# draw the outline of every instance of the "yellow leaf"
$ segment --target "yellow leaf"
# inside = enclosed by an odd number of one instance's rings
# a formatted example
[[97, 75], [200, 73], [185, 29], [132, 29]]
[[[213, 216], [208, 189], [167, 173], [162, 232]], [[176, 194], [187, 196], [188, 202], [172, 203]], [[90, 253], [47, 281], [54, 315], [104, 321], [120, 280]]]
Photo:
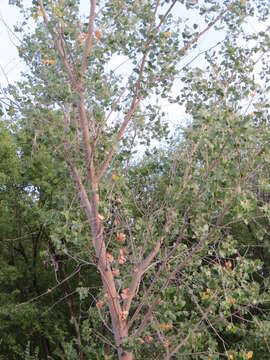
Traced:
[[100, 40], [101, 36], [101, 32], [98, 28], [97, 30], [96, 28], [95, 35], [98, 40]]
[[42, 60], [42, 64], [45, 65], [49, 64], [48, 63], [48, 57], [45, 55]]
[[50, 59], [49, 62], [50, 65], [54, 65], [55, 63], [55, 59]]
[[172, 323], [163, 323], [161, 324], [161, 328], [163, 331], [167, 330], [171, 330], [173, 327]]
[[248, 360], [252, 359], [253, 355], [253, 352], [252, 351], [248, 351], [247, 355], [247, 359], [250, 359]]
[[38, 7], [37, 11], [37, 15], [40, 16], [44, 16], [44, 12], [42, 11], [40, 7]]
[[117, 181], [119, 178], [119, 176], [117, 174], [113, 173], [112, 175], [112, 179], [113, 181]]
[[38, 18], [38, 14], [37, 13], [33, 13], [32, 16], [35, 22], [37, 22]]

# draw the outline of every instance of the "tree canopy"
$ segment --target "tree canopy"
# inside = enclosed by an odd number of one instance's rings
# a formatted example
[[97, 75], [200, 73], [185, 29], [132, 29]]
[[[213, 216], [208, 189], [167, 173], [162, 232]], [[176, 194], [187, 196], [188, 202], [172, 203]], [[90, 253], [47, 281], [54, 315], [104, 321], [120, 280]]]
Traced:
[[[269, 108], [269, 1], [258, 0], [102, 1], [91, 0], [89, 14], [79, 0], [34, 0], [28, 9], [22, 0], [12, 0], [10, 4], [20, 8], [25, 20], [13, 29], [19, 40], [17, 52], [28, 68], [19, 80], [1, 91], [2, 112], [0, 126], [0, 324], [0, 359], [167, 359], [227, 359], [231, 360], [268, 359], [270, 351], [269, 286], [270, 149]], [[164, 109], [169, 106], [176, 109], [170, 122]]]

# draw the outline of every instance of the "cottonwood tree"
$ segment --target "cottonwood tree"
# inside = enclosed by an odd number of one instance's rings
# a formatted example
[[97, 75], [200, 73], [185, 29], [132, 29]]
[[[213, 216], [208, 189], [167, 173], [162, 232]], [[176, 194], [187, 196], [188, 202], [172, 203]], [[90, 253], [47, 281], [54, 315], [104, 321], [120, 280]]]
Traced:
[[[247, 32], [246, 25], [254, 19], [263, 24], [268, 15], [268, 4], [263, 1], [126, 1], [90, 2], [90, 13], [86, 17], [75, 0], [40, 0], [24, 11], [21, 2], [17, 2], [24, 12], [26, 22], [15, 30], [23, 37], [18, 49], [29, 70], [17, 87], [9, 87], [13, 103], [11, 117], [16, 121], [26, 121], [35, 134], [33, 141], [34, 149], [41, 141], [66, 163], [77, 195], [91, 231], [87, 243], [82, 245], [87, 258], [75, 257], [94, 265], [101, 276], [103, 288], [96, 302], [96, 308], [89, 311], [89, 319], [81, 327], [85, 337], [91, 342], [90, 333], [98, 315], [100, 326], [104, 327], [109, 345], [105, 353], [122, 359], [143, 358], [179, 358], [183, 355], [214, 359], [222, 355], [232, 358], [251, 359], [256, 348], [242, 340], [247, 333], [263, 338], [259, 323], [263, 320], [269, 329], [267, 319], [254, 320], [260, 299], [260, 286], [266, 288], [258, 259], [239, 248], [235, 223], [244, 224], [265, 229], [269, 209], [267, 201], [259, 202], [258, 190], [263, 185], [266, 189], [269, 183], [262, 178], [269, 164], [268, 101], [263, 91], [268, 87], [268, 67], [266, 63], [269, 41], [267, 35]], [[174, 144], [164, 154], [153, 148], [152, 140], [168, 140], [169, 133], [162, 107], [163, 98], [172, 104], [185, 105], [186, 112], [192, 119], [181, 136], [173, 139]], [[218, 37], [216, 44], [205, 50], [197, 50], [206, 33]], [[56, 230], [52, 240], [56, 247], [68, 253]], [[147, 148], [145, 160], [136, 167], [136, 151]], [[34, 30], [26, 33], [27, 20], [34, 23]], [[203, 59], [201, 67], [194, 65], [194, 56]], [[241, 346], [237, 346], [233, 336], [242, 338]], [[260, 348], [268, 347], [267, 340], [260, 342]], [[256, 79], [261, 70], [263, 75], [260, 82]], [[264, 218], [266, 222], [258, 222], [257, 217]], [[255, 272], [262, 280], [253, 279]], [[83, 351], [79, 350], [79, 358], [83, 359]], [[175, 86], [176, 80], [181, 80], [181, 85]], [[266, 294], [261, 302], [268, 301]]]

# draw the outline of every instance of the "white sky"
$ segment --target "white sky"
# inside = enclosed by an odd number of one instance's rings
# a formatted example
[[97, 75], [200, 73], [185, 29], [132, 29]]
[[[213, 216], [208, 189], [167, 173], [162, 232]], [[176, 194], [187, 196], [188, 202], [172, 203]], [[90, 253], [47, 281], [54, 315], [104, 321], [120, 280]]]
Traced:
[[14, 6], [8, 5], [8, 0], [0, 0], [0, 64], [0, 80], [1, 86], [7, 86], [7, 80], [5, 75], [4, 77], [3, 71], [7, 76], [9, 81], [13, 82], [19, 79], [20, 73], [24, 68], [23, 64], [19, 58], [15, 44], [19, 44], [17, 40], [7, 28], [3, 22], [3, 21], [12, 29], [18, 18], [21, 18], [18, 9]]

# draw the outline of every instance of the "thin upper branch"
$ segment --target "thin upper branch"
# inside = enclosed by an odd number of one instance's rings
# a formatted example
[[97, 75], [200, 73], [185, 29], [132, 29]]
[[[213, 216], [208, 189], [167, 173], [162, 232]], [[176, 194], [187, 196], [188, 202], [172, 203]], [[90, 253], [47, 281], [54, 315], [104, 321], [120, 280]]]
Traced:
[[104, 121], [100, 126], [98, 129], [97, 134], [93, 143], [93, 147], [92, 145], [93, 151], [95, 151], [97, 144], [104, 128], [107, 122], [114, 111], [119, 103], [119, 102], [124, 94], [127, 88], [127, 84], [126, 86], [121, 92], [117, 99], [114, 102], [111, 110]]
[[[150, 25], [148, 32], [148, 36], [145, 47], [145, 51], [142, 60], [138, 78], [136, 82], [135, 89], [135, 93], [129, 110], [117, 134], [116, 139], [118, 144], [122, 138], [134, 112], [139, 104], [141, 99], [139, 96], [139, 92], [146, 61], [152, 39], [150, 35], [152, 34], [153, 26], [153, 21]], [[193, 45], [219, 21], [232, 7], [234, 4], [232, 3], [225, 8], [204, 30], [199, 33], [192, 39], [188, 43], [184, 45], [180, 51], [180, 54], [185, 54], [188, 49]], [[107, 168], [110, 163], [112, 158], [116, 151], [116, 147], [112, 147], [111, 151], [108, 154], [97, 173], [97, 179], [100, 179], [104, 174]], [[173, 8], [177, 1], [175, 0], [173, 2], [161, 19], [154, 31], [157, 32], [166, 18]], [[154, 15], [157, 11], [157, 7], [156, 7]], [[159, 2], [157, 2], [158, 7]]]
[[[140, 101], [140, 99], [138, 100], [134, 97], [130, 108], [128, 113], [125, 118], [116, 137], [116, 142], [119, 143], [122, 138], [129, 123], [133, 114], [135, 111]], [[106, 157], [99, 170], [97, 174], [97, 180], [99, 181], [102, 177], [111, 161], [111, 160], [114, 155], [116, 151], [116, 147], [114, 145], [111, 150]]]
[[203, 30], [199, 33], [192, 39], [184, 45], [180, 51], [180, 54], [185, 54], [187, 50], [191, 48], [191, 46], [197, 42], [199, 38], [200, 38], [206, 33], [221, 19], [222, 19], [225, 14], [230, 10], [231, 10], [234, 4], [235, 3], [232, 3], [226, 7], [208, 26]]
[[176, 251], [179, 244], [181, 243], [184, 236], [184, 231], [186, 227], [187, 223], [187, 219], [190, 209], [190, 207], [186, 209], [184, 216], [184, 221], [179, 235], [177, 239], [174, 244], [173, 248], [171, 249], [167, 255], [163, 260], [159, 267], [159, 269], [156, 274], [150, 285], [137, 308], [128, 324], [128, 328], [130, 328], [133, 323], [136, 319], [144, 304], [146, 300], [152, 291], [162, 272], [166, 271], [166, 267], [169, 260]]
[[91, 205], [88, 198], [86, 190], [82, 182], [81, 176], [80, 175], [76, 167], [67, 159], [67, 163], [68, 163], [70, 169], [71, 175], [76, 186], [79, 192], [81, 201], [86, 212], [88, 219], [88, 220], [92, 222], [92, 210]]
[[[162, 287], [161, 292], [167, 289], [172, 280], [178, 272], [187, 267], [194, 258], [203, 248], [207, 242], [208, 239], [216, 233], [224, 218], [238, 191], [239, 183], [237, 182], [228, 201], [226, 203], [222, 211], [218, 217], [216, 223], [213, 227], [211, 231], [207, 234], [193, 247], [191, 251], [183, 260], [172, 272], [167, 278], [164, 282]], [[149, 318], [154, 310], [160, 299], [160, 295], [158, 295], [153, 302], [139, 327], [136, 331], [134, 336], [137, 337], [143, 330]], [[129, 326], [135, 321], [136, 317], [142, 306], [138, 306], [135, 313], [130, 321]], [[148, 296], [149, 294], [149, 290], [152, 289], [152, 283], [147, 291]]]
[[[139, 92], [145, 66], [148, 53], [150, 49], [150, 46], [152, 39], [151, 35], [152, 33], [155, 17], [158, 9], [159, 4], [159, 0], [158, 0], [155, 9], [152, 20], [149, 27], [148, 32], [145, 48], [144, 54], [142, 60], [139, 73], [138, 78], [135, 85], [135, 92], [128, 112], [117, 134], [116, 140], [118, 144], [122, 138], [127, 127], [130, 121], [133, 114], [137, 108], [141, 100], [139, 96]], [[116, 151], [116, 147], [114, 145], [102, 164], [100, 169], [97, 174], [97, 178], [100, 179], [104, 174], [112, 158]]]
[[158, 253], [164, 238], [163, 236], [156, 244], [155, 246], [148, 256], [136, 267], [135, 266], [134, 272], [129, 288], [129, 292], [128, 297], [124, 302], [123, 307], [124, 311], [129, 311], [131, 304], [132, 301], [135, 295], [137, 287], [140, 282], [142, 276], [155, 257]]
[[90, 186], [92, 187], [95, 176], [95, 173], [93, 161], [93, 155], [91, 147], [90, 137], [89, 134], [88, 121], [84, 103], [84, 99], [82, 94], [80, 94], [80, 98], [77, 105], [79, 113], [81, 129], [83, 137], [84, 152], [86, 169], [87, 169], [87, 175]]
[[57, 49], [62, 62], [71, 82], [74, 85], [76, 85], [76, 80], [72, 71], [72, 69], [69, 64], [66, 55], [66, 53], [62, 39], [55, 39], [54, 33], [50, 30], [49, 20], [47, 15], [43, 4], [43, 0], [39, 0], [39, 3], [43, 18], [46, 26], [53, 39], [55, 48]]
[[93, 41], [94, 24], [95, 16], [96, 0], [91, 0], [91, 6], [90, 10], [89, 21], [87, 30], [87, 34], [84, 51], [83, 54], [81, 70], [81, 74], [84, 75], [87, 65], [87, 58], [91, 49], [91, 48]]

